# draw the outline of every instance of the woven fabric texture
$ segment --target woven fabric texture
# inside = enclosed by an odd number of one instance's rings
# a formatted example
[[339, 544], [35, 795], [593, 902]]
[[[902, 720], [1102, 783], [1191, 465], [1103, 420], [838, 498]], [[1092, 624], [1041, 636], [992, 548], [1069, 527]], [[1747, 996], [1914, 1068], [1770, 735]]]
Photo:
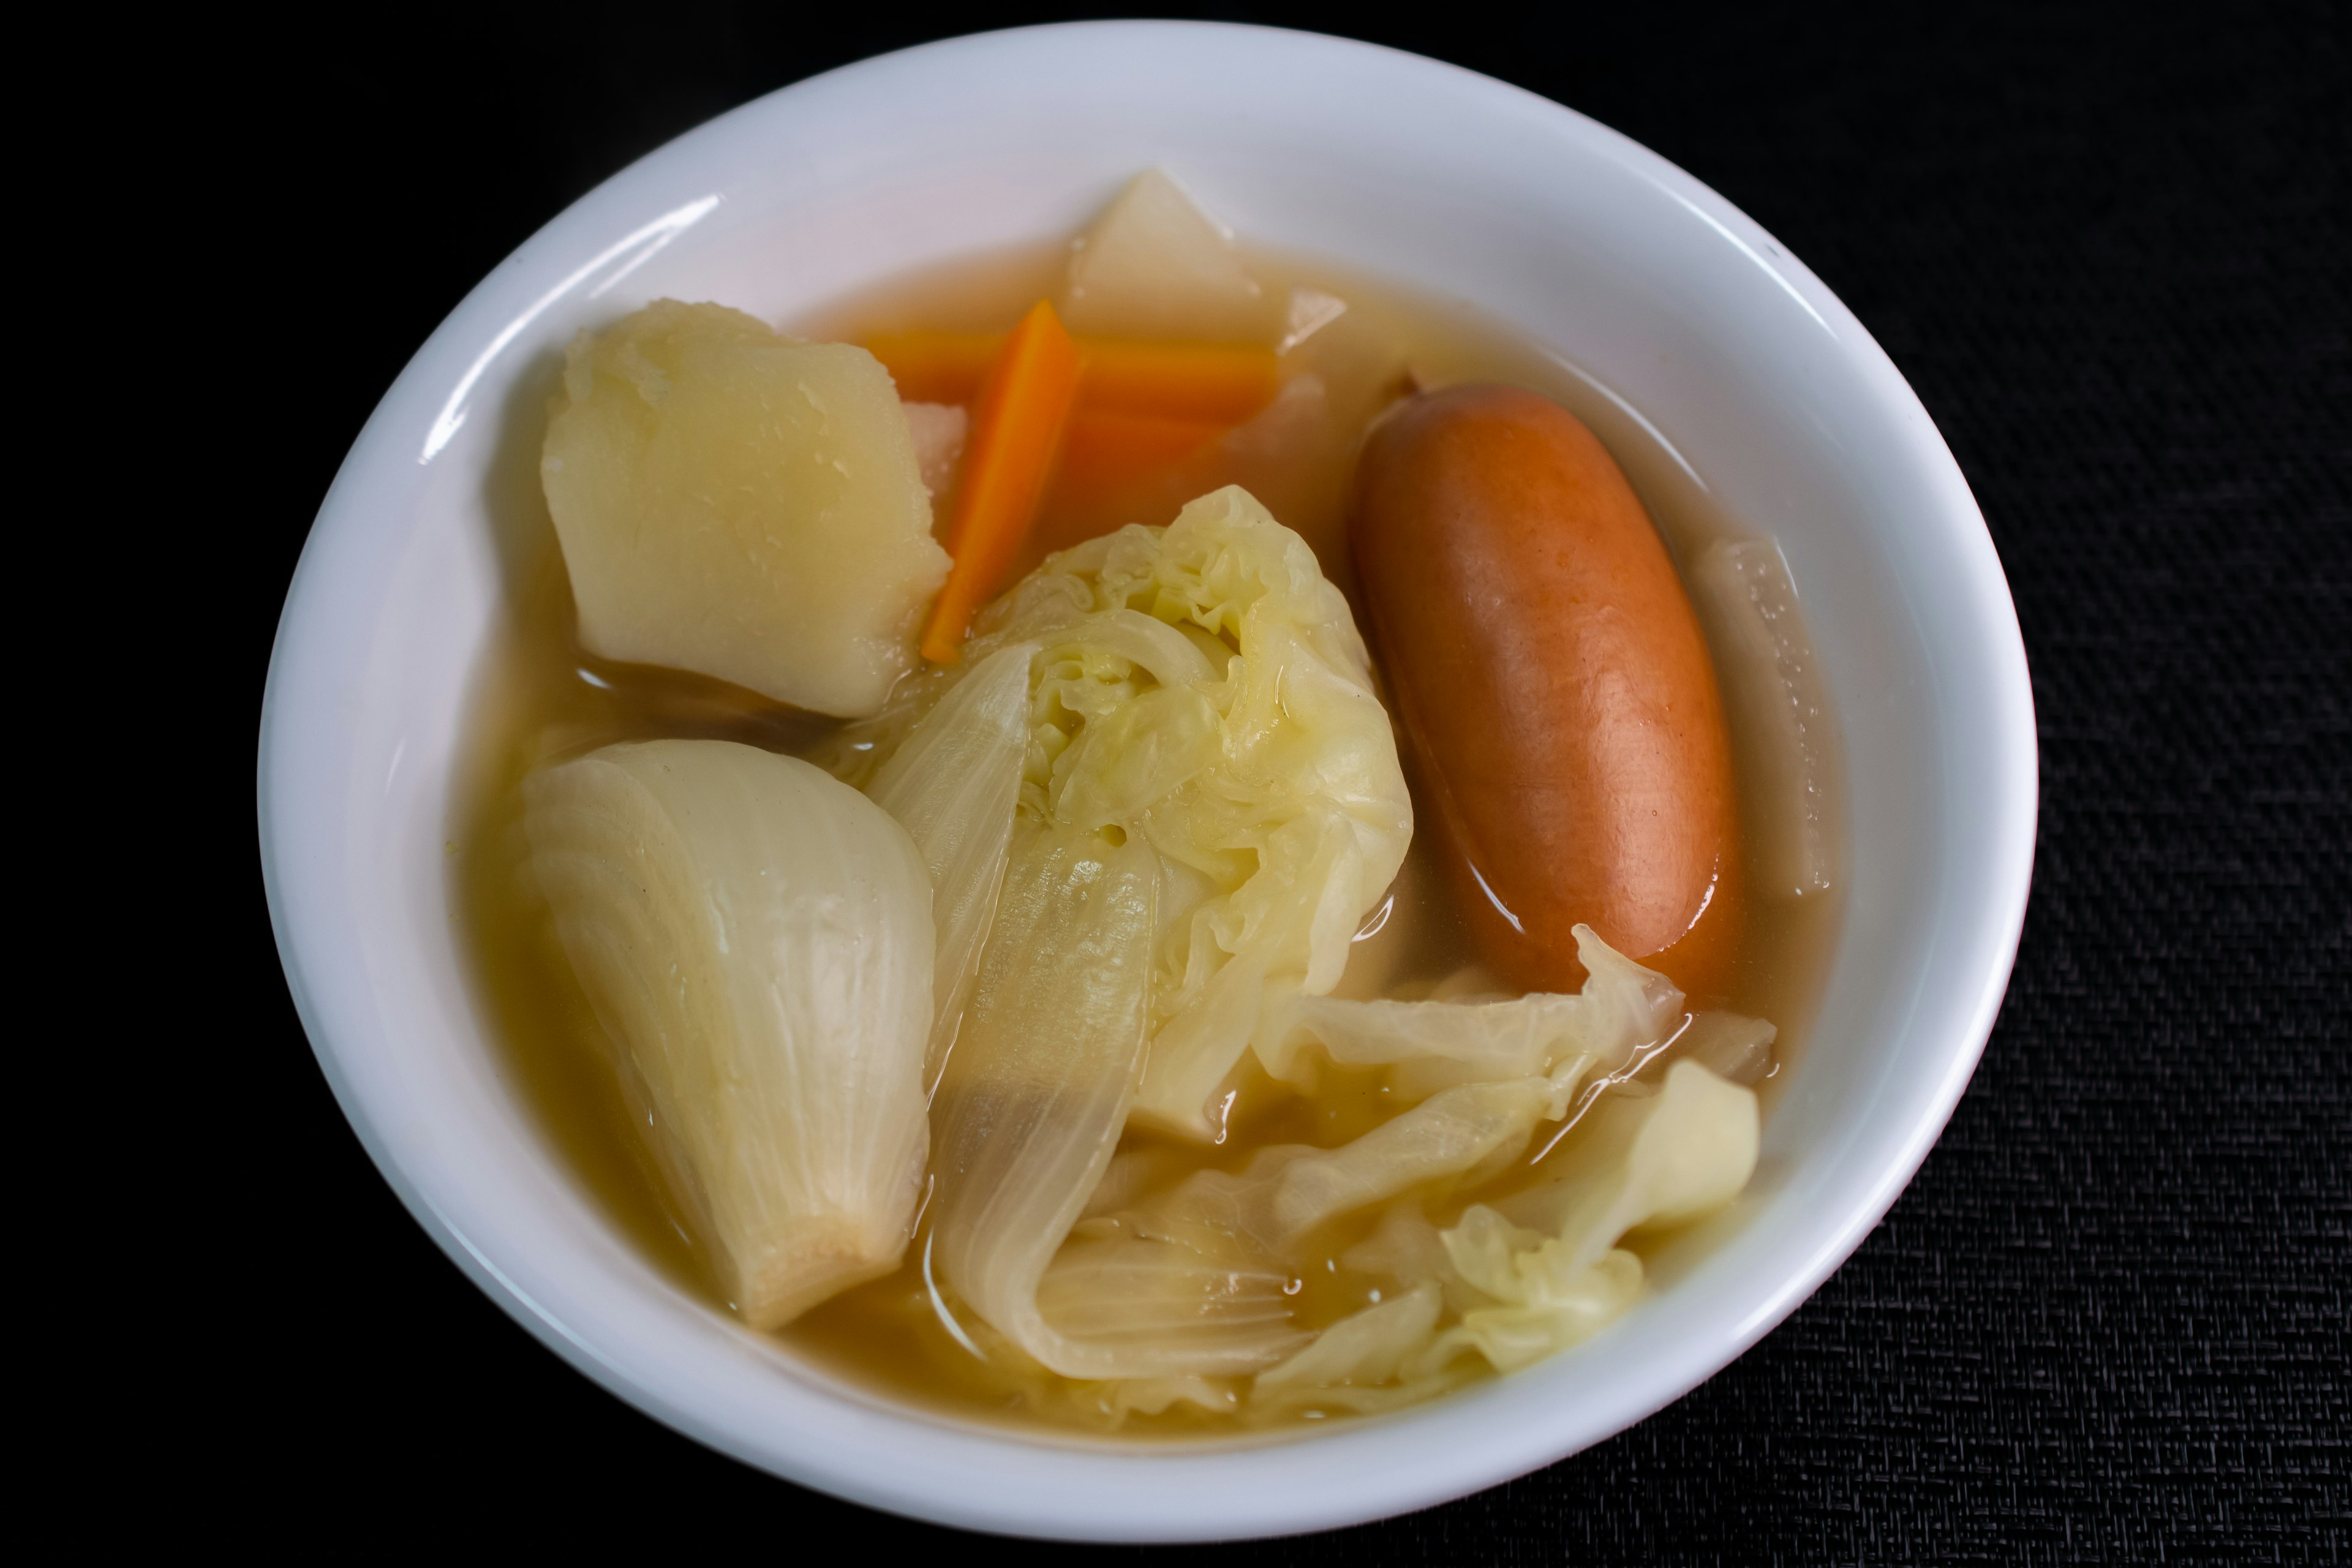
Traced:
[[[1930, 22], [1879, 7], [1776, 15], [1621, 7], [1505, 23], [1458, 11], [1382, 30], [1353, 9], [1230, 15], [1370, 37], [1505, 77], [1618, 126], [1754, 215], [1849, 303], [1915, 384], [1975, 489], [2011, 578], [2033, 669], [2044, 791], [2033, 900], [2009, 999], [1972, 1086], [1919, 1177], [1855, 1257], [1779, 1331], [1688, 1398], [1598, 1448], [1480, 1497], [1339, 1535], [1221, 1549], [1226, 1561], [1349, 1563], [2324, 1561], [2352, 1557], [2347, 1234], [2352, 1215], [2352, 223], [2347, 223], [2347, 27], [2341, 7], [1958, 10]], [[995, 10], [814, 26], [792, 7], [582, 5], [552, 37], [549, 12], [385, 17], [296, 72], [242, 68], [201, 133], [215, 171], [299, 196], [310, 271], [257, 360], [299, 353], [317, 377], [299, 398], [277, 388], [290, 459], [265, 483], [244, 648], [257, 692], [278, 595], [332, 467], [404, 358], [478, 275], [595, 179], [711, 112], [816, 69], [922, 38], [1045, 16]], [[761, 1478], [663, 1430], [568, 1373], [462, 1281], [401, 1213], [334, 1110], [291, 1015], [250, 869], [248, 978], [264, 1028], [225, 1132], [267, 1152], [293, 1235], [234, 1260], [262, 1289], [338, 1305], [238, 1330], [239, 1398], [273, 1435], [235, 1466], [393, 1531], [444, 1531], [485, 1511], [534, 1530], [663, 1535], [692, 1556], [701, 1530], [766, 1530], [780, 1552], [824, 1537], [950, 1556], [968, 1543]], [[378, 221], [389, 189], [415, 221]]]

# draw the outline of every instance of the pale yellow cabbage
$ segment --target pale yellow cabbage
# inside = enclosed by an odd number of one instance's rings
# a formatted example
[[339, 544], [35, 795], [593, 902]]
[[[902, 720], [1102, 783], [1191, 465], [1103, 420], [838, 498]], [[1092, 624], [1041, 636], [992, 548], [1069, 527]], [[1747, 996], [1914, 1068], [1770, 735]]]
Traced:
[[[1606, 1100], [1577, 1158], [1563, 1162], [1564, 1174], [1493, 1205], [1473, 1205], [1444, 1231], [1429, 1226], [1417, 1203], [1398, 1205], [1370, 1237], [1346, 1255], [1349, 1268], [1386, 1277], [1444, 1309], [1362, 1312], [1324, 1331], [1326, 1337], [1346, 1331], [1339, 1348], [1318, 1357], [1319, 1342], [1260, 1380], [1272, 1410], [1316, 1401], [1367, 1410], [1424, 1397], [1460, 1377], [1460, 1359], [1475, 1355], [1500, 1372], [1515, 1370], [1592, 1335], [1637, 1299], [1644, 1278], [1640, 1258], [1616, 1244], [1631, 1231], [1685, 1225], [1730, 1203], [1752, 1175], [1759, 1148], [1758, 1108], [1753, 1091], [1724, 1081], [1694, 1061], [1677, 1061], [1655, 1093]], [[1419, 1344], [1400, 1344], [1405, 1331], [1418, 1326], [1424, 1336]], [[1331, 1394], [1329, 1384], [1377, 1384]], [[1385, 1365], [1394, 1381], [1381, 1384], [1376, 1373]]]
[[1040, 642], [1022, 809], [1041, 820], [1103, 828], [1148, 842], [1163, 865], [1149, 1066], [1134, 1110], [1143, 1121], [1194, 1137], [1212, 1136], [1211, 1101], [1254, 1038], [1286, 1025], [1282, 1007], [1296, 995], [1327, 994], [1339, 980], [1360, 921], [1394, 879], [1412, 835], [1412, 812], [1388, 715], [1372, 690], [1366, 652], [1347, 605], [1302, 541], [1237, 488], [1192, 501], [1165, 530], [1133, 526], [1054, 557], [987, 613], [974, 653], [1024, 639]]
[[909, 1236], [928, 1147], [921, 1057], [930, 1025], [933, 942], [929, 877], [907, 833], [870, 802], [807, 763], [727, 742], [675, 740], [612, 746], [533, 775], [524, 786], [531, 870], [551, 905], [564, 951], [608, 1037], [635, 1110], [647, 1121], [656, 1157], [732, 1302], [754, 1326], [772, 1327], [835, 1292], [895, 1268]]
[[583, 644], [605, 658], [679, 668], [736, 683], [781, 701], [835, 715], [871, 714], [913, 663], [921, 613], [946, 576], [950, 559], [931, 537], [931, 512], [907, 416], [886, 370], [861, 347], [794, 342], [736, 310], [662, 300], [572, 344], [544, 443], [541, 476], [574, 594]]
[[1563, 1242], [1512, 1226], [1493, 1209], [1479, 1205], [1467, 1211], [1458, 1225], [1442, 1235], [1450, 1259], [1458, 1277], [1496, 1303], [1470, 1310], [1423, 1355], [1423, 1369], [1440, 1363], [1459, 1351], [1475, 1351], [1498, 1371], [1513, 1371], [1589, 1337], [1623, 1310], [1638, 1295], [1643, 1276], [1639, 1258], [1628, 1251], [1612, 1249], [1584, 1263]]
[[[1679, 1061], [1668, 1069], [1659, 1092], [1645, 1100], [1617, 1101], [1608, 1109], [1633, 1129], [1623, 1157], [1596, 1171], [1564, 1161], [1562, 1179], [1531, 1187], [1499, 1205], [1512, 1219], [1554, 1237], [1576, 1267], [1591, 1263], [1629, 1230], [1639, 1226], [1683, 1225], [1730, 1201], [1752, 1174], [1759, 1146], [1760, 1121], [1754, 1091], [1725, 1081], [1696, 1062]], [[1602, 1132], [1597, 1142], [1614, 1142]]]
[[[1234, 1374], [1267, 1367], [1298, 1345], [1283, 1289], [1288, 1271], [1309, 1262], [1326, 1226], [1411, 1191], [1423, 1199], [1479, 1184], [1523, 1155], [1536, 1129], [1597, 1092], [1597, 1070], [1630, 1066], [1681, 1026], [1680, 995], [1664, 978], [1617, 955], [1586, 932], [1591, 974], [1581, 996], [1549, 998], [1559, 1029], [1532, 1034], [1533, 1047], [1531, 1075], [1453, 1083], [1351, 1142], [1328, 1150], [1297, 1144], [1262, 1148], [1241, 1172], [1200, 1171], [1157, 1193], [1154, 1168], [1166, 1163], [1148, 1149], [1130, 1150], [1097, 1181], [1083, 1213], [1088, 1216], [1045, 1274], [1038, 1304], [1048, 1325], [1072, 1341], [1093, 1340], [1086, 1362], [1073, 1358], [1071, 1342], [1052, 1347], [1061, 1364], [1111, 1368], [1089, 1375]], [[1429, 1011], [1370, 1009], [1373, 1024], [1355, 1038], [1373, 1059], [1474, 1066], [1489, 1058], [1478, 1024], [1487, 1013], [1523, 1021], [1532, 1015], [1512, 1003], [1427, 1005]], [[1443, 1271], [1443, 1244], [1430, 1230], [1420, 1250], [1424, 1268], [1391, 1270], [1410, 1288]], [[1398, 1402], [1396, 1389], [1373, 1394], [1352, 1384], [1339, 1403], [1365, 1410]], [[1433, 1362], [1414, 1386], [1428, 1393], [1427, 1379], [1459, 1380], [1458, 1371]], [[1328, 1385], [1301, 1371], [1286, 1386], [1313, 1392]], [[1394, 1313], [1366, 1321], [1354, 1334], [1399, 1321]], [[1456, 1310], [1487, 1303], [1457, 1282], [1465, 1296]], [[1453, 1052], [1432, 1059], [1414, 1053], [1421, 1044]], [[1418, 1030], [1386, 1026], [1400, 1016], [1423, 1023]], [[1516, 1038], [1528, 1031], [1507, 1022], [1502, 1034]], [[1325, 1367], [1339, 1351], [1301, 1365]], [[1066, 1209], [1051, 1220], [1067, 1230]]]
[[[1132, 1112], [1206, 1137], [1211, 1098], [1239, 1061], [1265, 1014], [1337, 982], [1361, 916], [1392, 879], [1411, 836], [1411, 811], [1390, 730], [1348, 609], [1301, 542], [1238, 489], [1198, 500], [1165, 529], [1131, 528], [1053, 558], [986, 614], [960, 666], [908, 682], [887, 711], [836, 741], [831, 761], [909, 821], [940, 881], [942, 957], [935, 1255], [942, 1279], [995, 1331], [1052, 1370], [1109, 1382], [1227, 1375], [1265, 1367], [1297, 1347], [1281, 1274], [1254, 1250], [1125, 1232], [1069, 1238]], [[956, 913], [981, 906], [992, 858], [1009, 832], [1012, 848], [993, 924]], [[983, 930], [979, 984], [959, 1024], [951, 1016], [964, 948]], [[1016, 710], [1022, 724], [1016, 806], [1004, 797]]]
[[1135, 1206], [1121, 1217], [1143, 1234], [1181, 1243], [1206, 1254], [1254, 1259], [1304, 1261], [1308, 1242], [1325, 1225], [1411, 1190], [1475, 1185], [1522, 1155], [1540, 1121], [1559, 1120], [1575, 1100], [1591, 1060], [1580, 1053], [1566, 1058], [1553, 1075], [1454, 1085], [1332, 1150], [1293, 1144], [1261, 1149], [1242, 1172], [1198, 1171], [1165, 1194]]
[[1318, 1045], [1332, 1061], [1346, 1066], [1402, 1068], [1396, 1085], [1414, 1099], [1450, 1085], [1549, 1075], [1572, 1057], [1582, 1057], [1587, 1069], [1612, 1074], [1631, 1063], [1639, 1048], [1666, 1039], [1680, 1021], [1683, 994], [1667, 977], [1627, 959], [1611, 948], [1586, 924], [1573, 930], [1588, 978], [1579, 994], [1536, 993], [1515, 998], [1450, 1001], [1345, 1000], [1329, 996], [1289, 998], [1261, 1034], [1257, 1054], [1273, 1075], [1304, 1080], [1312, 1073], [1306, 1047]]
[[1423, 1351], [1433, 1336], [1444, 1302], [1436, 1286], [1423, 1282], [1397, 1298], [1381, 1302], [1328, 1326], [1307, 1346], [1285, 1362], [1258, 1374], [1252, 1390], [1255, 1402], [1293, 1395], [1304, 1403], [1341, 1386], [1370, 1387], [1396, 1380], [1409, 1358]]

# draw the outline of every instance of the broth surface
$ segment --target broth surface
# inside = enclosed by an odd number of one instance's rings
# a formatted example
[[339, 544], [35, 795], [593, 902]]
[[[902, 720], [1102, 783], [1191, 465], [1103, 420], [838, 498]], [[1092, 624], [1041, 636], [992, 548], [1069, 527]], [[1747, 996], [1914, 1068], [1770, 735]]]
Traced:
[[[480, 676], [469, 719], [452, 864], [456, 903], [504, 1068], [564, 1163], [650, 1261], [678, 1286], [722, 1309], [689, 1231], [671, 1210], [641, 1131], [625, 1106], [604, 1040], [525, 868], [520, 781], [536, 766], [618, 741], [705, 736], [800, 753], [824, 741], [838, 721], [791, 710], [749, 691], [695, 675], [596, 660], [578, 647], [568, 581], [533, 471], [531, 485], [508, 484], [510, 619]], [[1341, 521], [1356, 439], [1403, 375], [1423, 389], [1470, 380], [1512, 383], [1553, 397], [1599, 435], [1643, 500], [1680, 568], [1717, 538], [1747, 536], [1650, 425], [1573, 364], [1457, 304], [1376, 283], [1330, 265], [1250, 249], [1247, 261], [1269, 291], [1318, 290], [1348, 307], [1286, 354], [1286, 377], [1317, 374], [1349, 438], [1284, 450], [1226, 442], [1172, 479], [1162, 507], [1114, 520], [1165, 524], [1182, 501], [1227, 482], [1243, 483], [1315, 549], [1328, 575], [1355, 600]], [[780, 1334], [825, 1369], [892, 1397], [961, 1416], [1087, 1434], [1116, 1424], [1087, 1385], [984, 1360], [934, 1305], [921, 1231], [898, 1272], [824, 1302]], [[1334, 1146], [1367, 1131], [1394, 1111], [1380, 1073], [1328, 1070], [1312, 1097], [1267, 1079], [1247, 1057], [1223, 1141], [1203, 1148], [1129, 1130], [1113, 1173], [1146, 1172], [1153, 1190], [1202, 1167], [1237, 1171], [1260, 1146], [1286, 1142]], [[894, 330], [1001, 331], [1056, 288], [1066, 251], [1057, 244], [984, 256], [895, 279], [785, 324], [808, 338], [850, 342]], [[1749, 902], [1729, 994], [1701, 1002], [1771, 1020], [1780, 1029], [1772, 1076], [1757, 1087], [1767, 1116], [1803, 1049], [1842, 904], [1842, 880], [1826, 894]], [[1450, 980], [1461, 989], [1475, 957], [1423, 825], [1391, 894], [1364, 924], [1338, 995], [1421, 997]], [[1334, 1229], [1296, 1279], [1291, 1295], [1302, 1327], [1319, 1328], [1378, 1300], [1376, 1287], [1338, 1261], [1374, 1224], [1376, 1211]], [[1246, 1427], [1181, 1403], [1161, 1415], [1128, 1415], [1122, 1432], [1168, 1437], [1228, 1436]], [[1447, 1204], [1494, 1198], [1522, 1185], [1561, 1129], [1545, 1127], [1513, 1169]], [[509, 447], [536, 455], [545, 416], [537, 406], [513, 409]], [[1735, 751], [1745, 798], [1753, 758]], [[1843, 839], [1840, 803], [1831, 800], [1828, 825]], [[1640, 1254], [1655, 1249], [1637, 1235], [1621, 1243]]]

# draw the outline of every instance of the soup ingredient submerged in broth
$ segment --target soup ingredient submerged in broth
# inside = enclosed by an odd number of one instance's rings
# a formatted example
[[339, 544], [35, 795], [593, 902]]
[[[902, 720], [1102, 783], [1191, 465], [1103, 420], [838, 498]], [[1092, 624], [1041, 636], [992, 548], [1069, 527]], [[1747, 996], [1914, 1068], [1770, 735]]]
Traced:
[[927, 1149], [921, 1060], [931, 1021], [930, 880], [906, 834], [880, 808], [806, 763], [727, 742], [675, 740], [613, 746], [532, 775], [527, 785], [531, 871], [549, 900], [569, 960], [618, 1055], [615, 1065], [650, 1129], [663, 1170], [719, 1263], [729, 1299], [754, 1327], [775, 1327], [817, 1300], [895, 1268], [908, 1238]]
[[1722, 994], [1740, 917], [1738, 831], [1729, 741], [1708, 650], [1674, 565], [1638, 498], [1591, 432], [1551, 401], [1513, 387], [1465, 385], [1410, 398], [1373, 428], [1358, 469], [1349, 536], [1377, 640], [1447, 845], [1458, 898], [1493, 968], [1517, 984], [1548, 990], [1573, 984], [1579, 971], [1570, 929], [1587, 920], [1613, 945], [1670, 971], [1696, 992]]
[[605, 658], [670, 666], [732, 681], [781, 701], [835, 716], [871, 713], [912, 664], [916, 626], [948, 570], [948, 556], [930, 537], [931, 515], [908, 422], [887, 375], [862, 348], [796, 342], [731, 309], [660, 301], [598, 336], [583, 333], [572, 344], [541, 459], [544, 488], [571, 577], [583, 646]]
[[[1347, 608], [1301, 541], [1236, 489], [1195, 500], [1165, 530], [1134, 527], [1054, 558], [992, 610], [971, 647], [977, 680], [1011, 682], [1010, 659], [1026, 661], [1031, 731], [1004, 887], [975, 992], [935, 1100], [933, 1260], [938, 1279], [1013, 1350], [1053, 1373], [1160, 1396], [1172, 1378], [1193, 1396], [1275, 1365], [1304, 1344], [1287, 1300], [1311, 1239], [1346, 1217], [1436, 1184], [1473, 1181], [1523, 1155], [1539, 1122], [1563, 1119], [1587, 1089], [1672, 1034], [1681, 994], [1581, 932], [1600, 980], [1582, 995], [1490, 1002], [1317, 1003], [1338, 981], [1357, 928], [1400, 867], [1412, 820], [1393, 744]], [[1344, 1146], [1263, 1149], [1238, 1177], [1208, 1173], [1076, 1226], [1131, 1121], [1204, 1140], [1223, 1134], [1220, 1090], [1247, 1052], [1311, 1084], [1318, 1045], [1349, 1065], [1391, 1068], [1399, 1114]], [[955, 671], [914, 682], [893, 710], [847, 732], [837, 755], [858, 769], [883, 756], [880, 790], [929, 784], [1005, 732], [996, 691], [957, 710]], [[1409, 1376], [1427, 1385], [1476, 1341], [1456, 1337], [1424, 1348]], [[899, 773], [893, 738], [909, 728], [938, 760]], [[1585, 1321], [1542, 1306], [1522, 1333], [1559, 1337]], [[1320, 1373], [1294, 1369], [1282, 1386], [1321, 1388]], [[1402, 1281], [1409, 1289], [1443, 1283], [1442, 1268]]]
[[[1412, 826], [1391, 733], [1346, 606], [1300, 541], [1235, 489], [1198, 500], [1162, 531], [1134, 527], [1052, 559], [995, 609], [969, 650], [989, 677], [1010, 654], [1026, 659], [1029, 731], [1003, 901], [962, 1037], [950, 1057], [937, 1103], [938, 1262], [943, 1279], [995, 1329], [1055, 1372], [1087, 1377], [1256, 1370], [1294, 1343], [1285, 1303], [1233, 1292], [1234, 1267], [1158, 1246], [1086, 1266], [1096, 1282], [1078, 1310], [1094, 1331], [1047, 1321], [1038, 1289], [1132, 1115], [1192, 1136], [1214, 1135], [1213, 1094], [1244, 1053], [1258, 1020], [1289, 996], [1335, 984], [1361, 918], [1396, 875]], [[875, 728], [913, 723], [916, 746], [944, 672]], [[1172, 1289], [1192, 1315], [1171, 1313]], [[955, 765], [956, 744], [932, 768]]]
[[922, 642], [923, 657], [938, 664], [955, 663], [972, 613], [996, 592], [1019, 552], [1045, 489], [1078, 384], [1079, 353], [1048, 304], [1039, 302], [1001, 346], [982, 385], [971, 416], [970, 438], [956, 485], [947, 540], [955, 561], [945, 586], [933, 605]]
[[[881, 710], [804, 750], [899, 820], [808, 800], [767, 824], [679, 809], [659, 832], [640, 802], [583, 833], [550, 804], [645, 747], [616, 747], [537, 775], [528, 823], [569, 956], [653, 1125], [667, 1179], [750, 1319], [772, 1324], [900, 1256], [925, 1161], [922, 1092], [937, 1078], [919, 1260], [824, 1309], [827, 1323], [940, 1346], [940, 1371], [1047, 1413], [1194, 1411], [1255, 1421], [1391, 1407], [1573, 1342], [1623, 1309], [1644, 1277], [1626, 1235], [1683, 1223], [1730, 1198], [1754, 1164], [1757, 1079], [1770, 1068], [1771, 1024], [1685, 1006], [1674, 979], [1613, 952], [1570, 896], [1545, 931], [1552, 990], [1517, 996], [1431, 946], [1405, 969], [1370, 933], [1429, 919], [1401, 869], [1414, 820], [1391, 730], [1346, 599], [1338, 500], [1365, 422], [1414, 385], [1397, 347], [1321, 289], [1265, 289], [1223, 234], [1159, 174], [1139, 179], [1076, 245], [1061, 299], [1075, 325], [1163, 340], [1078, 339], [1059, 381], [1060, 458], [1046, 495], [995, 509], [985, 540], [948, 524], [966, 588], [1043, 559], [957, 641], [953, 588], [936, 663], [898, 682]], [[910, 331], [874, 345], [914, 404], [856, 408], [896, 499], [917, 469], [946, 519], [966, 517], [995, 441], [980, 386], [1009, 373], [1024, 337]], [[679, 325], [743, 336], [733, 312], [662, 303], [574, 351], [608, 356], [622, 387], [602, 387], [605, 520], [630, 521], [651, 577], [695, 581], [719, 555], [660, 484], [675, 365], [648, 380], [621, 348]], [[711, 416], [689, 431], [709, 472], [797, 493], [759, 500], [761, 593], [879, 626], [908, 581], [864, 572], [768, 429]], [[1434, 624], [1414, 557], [1446, 523], [1407, 486], [1395, 486], [1366, 585], [1375, 607], [1405, 606], [1386, 676], [1448, 721], [1479, 680], [1450, 681], [1423, 645]], [[875, 848], [877, 822], [917, 881], [878, 902], [793, 832]], [[1458, 735], [1414, 720], [1424, 787], [1486, 766]], [[1327, 559], [1222, 476], [1265, 484], [1321, 528]], [[1598, 680], [1655, 679], [1640, 630], [1587, 661]], [[1495, 493], [1486, 521], [1526, 531], [1525, 497]], [[606, 540], [564, 531], [576, 584]], [[1654, 572], [1680, 595], [1655, 534], [1631, 501]], [[550, 499], [572, 467], [550, 432]], [[824, 683], [842, 671], [794, 654], [792, 673]], [[908, 921], [932, 939], [915, 966]], [[791, 1238], [855, 1236], [829, 1251]], [[1596, 603], [1625, 587], [1595, 573]]]
[[1230, 235], [1208, 218], [1165, 173], [1150, 169], [1132, 180], [1089, 228], [1075, 241], [1063, 294], [1063, 315], [1074, 331], [1112, 338], [1252, 342], [1268, 337], [1277, 309], [1235, 250]]
[[988, 655], [939, 704], [921, 729], [894, 752], [869, 786], [869, 796], [908, 829], [931, 874], [938, 944], [934, 973], [934, 1025], [926, 1053], [925, 1084], [929, 1089], [957, 1034], [1000, 899], [1030, 738], [1030, 666], [1036, 646], [1022, 642]]
[[[1129, 528], [1053, 558], [992, 608], [966, 653], [973, 660], [1031, 643], [1029, 737], [1018, 797], [1022, 820], [1149, 844], [1160, 889], [1150, 1053], [1132, 1113], [1184, 1136], [1214, 1137], [1212, 1100], [1270, 1010], [1294, 993], [1324, 994], [1337, 983], [1361, 921], [1395, 877], [1412, 832], [1412, 812], [1387, 714], [1371, 689], [1367, 658], [1348, 608], [1302, 542], [1238, 489], [1196, 500], [1166, 529]], [[908, 684], [883, 716], [847, 731], [835, 754], [853, 773], [891, 750], [894, 734], [919, 724], [955, 676], [944, 670]]]

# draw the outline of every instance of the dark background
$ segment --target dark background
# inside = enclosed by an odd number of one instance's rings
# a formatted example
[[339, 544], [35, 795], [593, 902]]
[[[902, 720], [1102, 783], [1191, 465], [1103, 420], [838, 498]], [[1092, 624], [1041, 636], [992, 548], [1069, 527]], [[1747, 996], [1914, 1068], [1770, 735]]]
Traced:
[[[2044, 788], [2034, 900], [2001, 1022], [1943, 1142], [1878, 1232], [1789, 1323], [1690, 1397], [1614, 1440], [1496, 1491], [1361, 1531], [1227, 1551], [1281, 1563], [2344, 1560], [2352, 1554], [2347, 1333], [2352, 900], [2352, 481], [2347, 12], [2340, 6], [1976, 9], [1890, 20], [1893, 8], [1711, 9], [1554, 5], [1541, 21], [1482, 20], [1463, 8], [1376, 28], [1360, 7], [1210, 13], [1363, 36], [1500, 76], [1591, 114], [1671, 158], [1758, 218], [1843, 298], [1910, 378], [1972, 483], [2011, 577], [2034, 672]], [[161, 162], [210, 213], [216, 244], [290, 260], [231, 299], [231, 405], [269, 445], [234, 533], [243, 571], [210, 637], [232, 652], [255, 716], [278, 603], [319, 499], [376, 398], [439, 320], [498, 259], [600, 178], [713, 113], [818, 70], [908, 43], [1064, 13], [854, 7], [873, 21], [833, 23], [797, 5], [672, 4], [353, 13], [331, 37], [212, 18]], [[640, 1530], [692, 1557], [742, 1541], [788, 1559], [838, 1545], [956, 1552], [976, 1543], [796, 1490], [676, 1437], [571, 1373], [467, 1284], [404, 1215], [338, 1116], [284, 995], [250, 849], [241, 858], [239, 1045], [204, 1169], [262, 1201], [205, 1268], [242, 1304], [200, 1351], [250, 1435], [206, 1443], [208, 1514], [256, 1541], [323, 1508], [352, 1544], [447, 1539], [483, 1517], [538, 1539], [619, 1544]]]

